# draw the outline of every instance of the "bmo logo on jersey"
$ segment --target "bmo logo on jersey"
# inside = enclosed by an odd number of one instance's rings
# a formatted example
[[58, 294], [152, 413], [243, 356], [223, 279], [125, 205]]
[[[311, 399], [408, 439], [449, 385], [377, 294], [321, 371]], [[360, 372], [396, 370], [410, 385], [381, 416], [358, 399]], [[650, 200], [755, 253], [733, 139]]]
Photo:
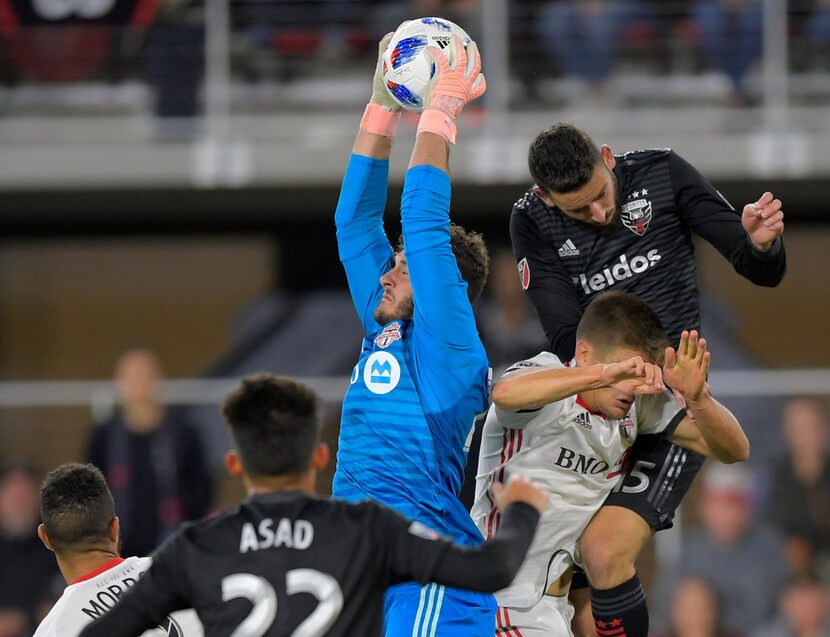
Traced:
[[609, 469], [608, 463], [593, 456], [589, 457], [563, 446], [560, 449], [559, 455], [553, 464], [559, 467], [565, 469], [584, 475], [588, 474], [593, 475], [604, 473]]
[[382, 395], [391, 392], [399, 383], [401, 374], [400, 365], [395, 356], [387, 352], [379, 351], [371, 354], [366, 361], [363, 376], [364, 382], [367, 388], [373, 393]]
[[590, 275], [584, 273], [573, 279], [575, 284], [580, 284], [586, 296], [603, 290], [610, 286], [644, 272], [655, 266], [662, 258], [657, 249], [652, 249], [645, 256], [637, 255], [629, 260], [625, 254], [621, 255], [617, 263], [604, 269], [600, 272]]

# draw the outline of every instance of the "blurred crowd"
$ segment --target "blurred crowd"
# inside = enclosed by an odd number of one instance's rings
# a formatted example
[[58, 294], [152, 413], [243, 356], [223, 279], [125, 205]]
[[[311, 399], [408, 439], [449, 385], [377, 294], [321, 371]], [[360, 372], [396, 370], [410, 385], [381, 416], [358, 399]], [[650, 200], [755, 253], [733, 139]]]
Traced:
[[[604, 98], [610, 76], [623, 64], [659, 75], [716, 71], [729, 87], [722, 98], [730, 105], [750, 104], [759, 99], [746, 83], [752, 69], [758, 66], [764, 41], [764, 0], [510, 0], [506, 7], [512, 75], [524, 88], [515, 105], [539, 97], [539, 79], [567, 76], [583, 83], [587, 94]], [[211, 17], [203, 0], [162, 0], [149, 12], [133, 0], [118, 0], [102, 15], [68, 14], [57, 21], [24, 8], [25, 0], [13, 0], [0, 22], [0, 81], [9, 86], [30, 83], [70, 84], [78, 81], [139, 79], [154, 89], [154, 110], [161, 119], [185, 118], [200, 113], [200, 87], [204, 73], [205, 21]], [[231, 27], [231, 70], [242, 82], [283, 81], [309, 77], [330, 77], [349, 68], [363, 68], [374, 55], [375, 41], [407, 18], [437, 15], [459, 22], [485, 49], [481, 0], [229, 0]], [[791, 70], [827, 72], [830, 46], [830, 0], [794, 0], [787, 3]]]

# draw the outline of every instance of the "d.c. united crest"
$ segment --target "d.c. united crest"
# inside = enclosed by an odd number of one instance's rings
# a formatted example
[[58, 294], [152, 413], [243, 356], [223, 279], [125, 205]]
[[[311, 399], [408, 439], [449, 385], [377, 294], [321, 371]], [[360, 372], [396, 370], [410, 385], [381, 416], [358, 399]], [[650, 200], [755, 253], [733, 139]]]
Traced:
[[643, 198], [638, 198], [623, 205], [621, 209], [621, 218], [623, 225], [638, 236], [642, 236], [646, 231], [652, 219], [652, 204], [650, 200]]

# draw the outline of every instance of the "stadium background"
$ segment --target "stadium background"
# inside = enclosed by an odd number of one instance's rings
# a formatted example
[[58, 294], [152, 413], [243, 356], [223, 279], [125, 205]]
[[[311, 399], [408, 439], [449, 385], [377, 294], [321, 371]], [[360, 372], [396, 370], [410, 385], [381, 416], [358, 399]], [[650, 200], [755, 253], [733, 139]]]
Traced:
[[[547, 44], [556, 33], [544, 17], [569, 1], [427, 0], [408, 3], [358, 0], [209, 0], [110, 0], [94, 16], [82, 0], [0, 0], [0, 461], [26, 459], [43, 470], [84, 456], [90, 423], [108, 416], [116, 400], [109, 380], [117, 355], [131, 343], [147, 343], [158, 351], [169, 379], [167, 400], [186, 407], [203, 434], [217, 473], [225, 443], [215, 406], [239, 373], [261, 369], [307, 377], [327, 398], [327, 438], [335, 443], [338, 406], [360, 340], [337, 257], [332, 218], [340, 179], [368, 90], [377, 39], [407, 17], [437, 14], [457, 20], [481, 45], [489, 88], [484, 101], [466, 111], [452, 156], [454, 220], [483, 232], [492, 250], [508, 247], [507, 220], [511, 206], [528, 185], [525, 151], [534, 133], [557, 120], [574, 122], [617, 151], [669, 145], [703, 172], [739, 208], [769, 189], [784, 202], [789, 273], [778, 289], [758, 289], [738, 276], [708, 244], [698, 242], [705, 333], [715, 331], [713, 383], [723, 401], [751, 415], [752, 467], [762, 492], [781, 445], [779, 411], [791, 395], [815, 396], [826, 410], [830, 387], [830, 340], [826, 336], [830, 283], [825, 266], [830, 230], [826, 216], [830, 153], [830, 5], [822, 0], [737, 2], [757, 6], [761, 17], [739, 91], [728, 77], [728, 60], [709, 53], [696, 1], [576, 2], [610, 23], [593, 61], [583, 76]], [[697, 525], [694, 490], [684, 510], [685, 525], [661, 538], [644, 567], [648, 580], [680, 555], [686, 531]], [[417, 120], [405, 117], [393, 154], [387, 228], [396, 235], [396, 203]], [[222, 482], [216, 505], [227, 504], [240, 494], [238, 486]], [[739, 353], [719, 361], [717, 342]]]

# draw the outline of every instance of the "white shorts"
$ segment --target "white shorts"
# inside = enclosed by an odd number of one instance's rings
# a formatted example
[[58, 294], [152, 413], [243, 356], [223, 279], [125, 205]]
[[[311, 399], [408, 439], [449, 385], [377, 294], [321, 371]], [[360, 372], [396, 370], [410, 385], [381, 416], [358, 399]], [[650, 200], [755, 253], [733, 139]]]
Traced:
[[560, 597], [544, 596], [542, 600], [530, 609], [523, 609], [499, 607], [497, 614], [495, 637], [572, 637], [571, 626], [574, 610], [566, 597]]
[[579, 562], [577, 544], [584, 529], [599, 506], [595, 505], [577, 506], [565, 502], [558, 496], [550, 495], [548, 508], [542, 515], [532, 542], [524, 561], [510, 587], [496, 592], [496, 600], [501, 607], [528, 609], [540, 601], [547, 592], [550, 585], [559, 579], [570, 567]]

